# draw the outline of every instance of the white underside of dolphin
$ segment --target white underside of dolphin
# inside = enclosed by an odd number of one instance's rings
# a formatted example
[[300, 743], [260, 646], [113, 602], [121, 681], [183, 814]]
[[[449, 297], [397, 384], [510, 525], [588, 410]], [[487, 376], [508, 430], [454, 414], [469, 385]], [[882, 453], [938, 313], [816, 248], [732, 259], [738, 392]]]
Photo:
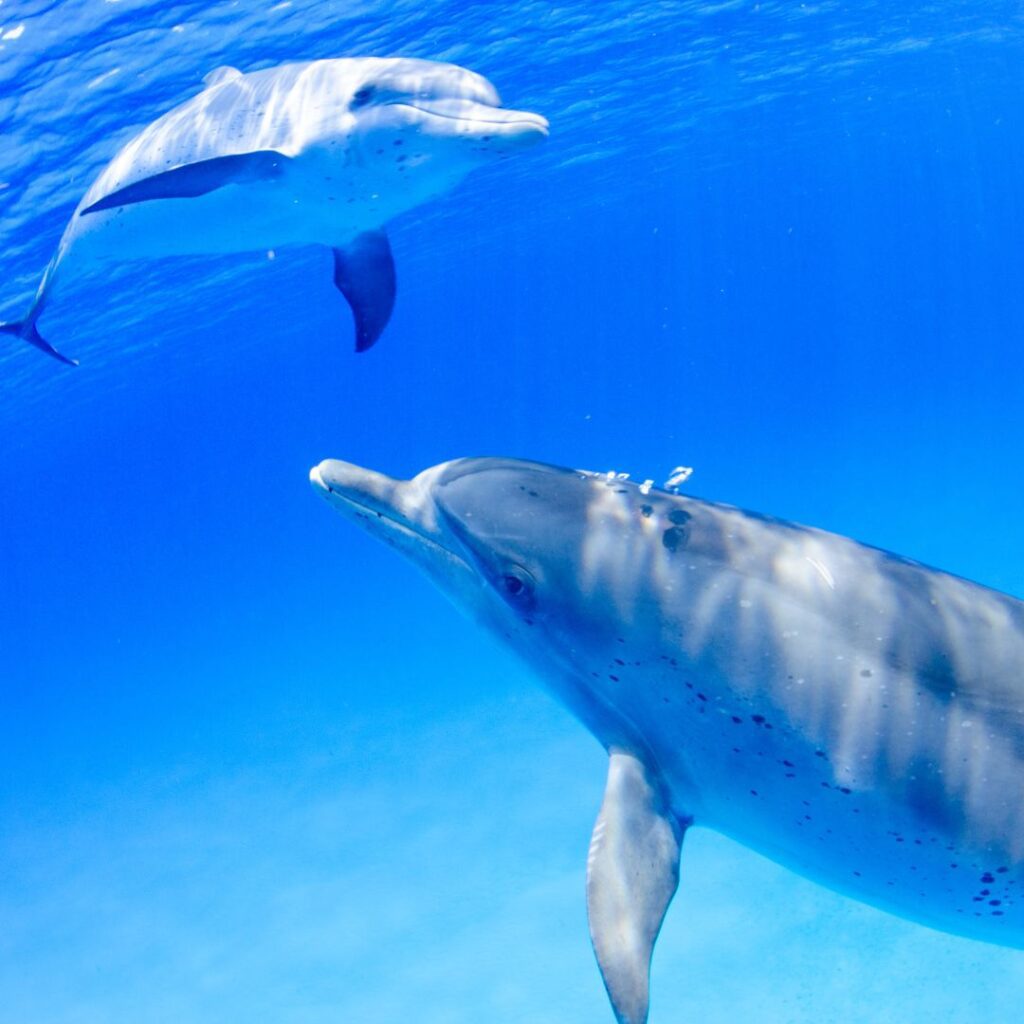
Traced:
[[150, 259], [172, 255], [246, 252], [314, 243], [334, 249], [336, 284], [354, 310], [357, 351], [374, 344], [390, 318], [395, 296], [395, 271], [384, 225], [395, 216], [451, 188], [472, 169], [544, 137], [548, 123], [538, 115], [501, 108], [498, 94], [485, 78], [453, 65], [410, 59], [353, 58], [296, 63], [245, 74], [227, 67], [207, 75], [205, 90], [147, 126], [117, 154], [89, 189], [73, 214], [26, 318], [0, 327], [69, 363], [39, 332], [38, 320], [67, 277], [108, 261]]
[[408, 556], [462, 607], [527, 660], [609, 752], [609, 776], [587, 863], [587, 897], [592, 943], [620, 1024], [642, 1024], [647, 1019], [649, 963], [661, 922], [675, 891], [684, 832], [694, 822], [716, 829], [830, 888], [932, 927], [995, 943], [1024, 948], [1024, 602], [833, 534], [600, 476], [515, 460], [465, 459], [437, 466], [406, 482], [329, 459], [311, 472], [312, 483], [337, 510]]

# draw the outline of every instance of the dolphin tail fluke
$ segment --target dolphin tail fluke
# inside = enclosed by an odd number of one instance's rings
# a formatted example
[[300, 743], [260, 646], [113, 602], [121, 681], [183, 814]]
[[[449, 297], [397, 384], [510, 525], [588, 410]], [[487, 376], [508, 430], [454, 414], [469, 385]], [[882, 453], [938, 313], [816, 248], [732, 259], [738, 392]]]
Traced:
[[355, 320], [357, 353], [366, 351], [376, 342], [389, 320], [394, 306], [396, 290], [396, 274], [390, 245], [386, 234], [381, 229], [362, 233], [344, 248], [334, 248], [334, 283], [349, 303]]
[[69, 359], [52, 346], [39, 332], [34, 318], [29, 318], [23, 321], [16, 322], [0, 323], [0, 333], [4, 333], [14, 335], [28, 342], [67, 365], [75, 366], [79, 365], [77, 360]]
[[612, 1006], [619, 1024], [646, 1024], [648, 1014], [650, 961], [662, 921], [676, 889], [682, 839], [686, 827], [664, 802], [658, 785], [642, 762], [629, 752], [613, 749], [610, 754], [609, 773], [603, 802], [592, 837], [587, 869], [587, 906], [592, 943]]

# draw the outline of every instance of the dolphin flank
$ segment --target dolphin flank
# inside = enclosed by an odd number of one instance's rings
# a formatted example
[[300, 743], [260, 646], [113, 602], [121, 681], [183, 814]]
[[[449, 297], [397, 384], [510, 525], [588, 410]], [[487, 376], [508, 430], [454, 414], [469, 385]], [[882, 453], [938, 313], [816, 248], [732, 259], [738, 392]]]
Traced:
[[22, 321], [0, 324], [0, 331], [18, 336], [68, 364], [72, 363], [41, 336], [37, 322], [62, 282], [75, 271], [108, 261], [277, 249], [289, 245], [322, 244], [334, 250], [334, 284], [353, 308], [358, 352], [372, 347], [389, 320], [395, 297], [395, 270], [384, 226], [388, 220], [450, 189], [472, 169], [545, 137], [548, 123], [536, 114], [502, 108], [496, 90], [485, 78], [455, 65], [415, 59], [351, 58], [288, 64], [244, 74], [234, 68], [220, 68], [205, 77], [205, 90], [148, 125], [111, 160], [79, 203], [45, 272], [31, 309]]
[[718, 504], [639, 487], [617, 478], [510, 459], [481, 458], [450, 461], [403, 482], [341, 461], [327, 460], [311, 471], [311, 482], [338, 511], [406, 554], [456, 602], [528, 660], [554, 692], [609, 751], [609, 775], [587, 862], [587, 902], [592, 943], [619, 1024], [641, 1024], [647, 1019], [649, 963], [657, 935], [677, 884], [681, 845], [691, 824], [714, 828], [825, 886], [923, 924], [985, 941], [1024, 948], [1024, 601], [836, 535]]

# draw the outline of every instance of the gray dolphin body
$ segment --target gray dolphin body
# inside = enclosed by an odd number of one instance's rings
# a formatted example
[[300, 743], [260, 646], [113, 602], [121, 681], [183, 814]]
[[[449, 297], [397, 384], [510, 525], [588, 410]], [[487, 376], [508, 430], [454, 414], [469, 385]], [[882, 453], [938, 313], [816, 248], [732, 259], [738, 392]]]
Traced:
[[547, 135], [547, 121], [536, 114], [503, 108], [497, 91], [486, 78], [453, 64], [402, 58], [340, 58], [288, 64], [248, 73], [223, 67], [207, 75], [204, 90], [145, 127], [117, 153], [88, 190], [73, 213], [25, 318], [0, 325], [0, 331], [17, 336], [69, 363], [39, 332], [38, 321], [64, 281], [77, 273], [113, 261], [148, 259], [171, 255], [229, 253], [266, 250], [292, 245], [322, 244], [334, 250], [334, 282], [350, 304], [355, 318], [357, 351], [372, 347], [388, 322], [395, 299], [395, 269], [384, 225], [396, 216], [448, 190], [473, 169], [532, 144]]
[[999, 944], [1024, 947], [1024, 603], [973, 583], [833, 534], [596, 475], [514, 460], [463, 458], [401, 482], [336, 460], [313, 469], [311, 481], [338, 510], [410, 557], [456, 601], [528, 660], [610, 753], [610, 776], [589, 852], [587, 891], [591, 937], [611, 1002], [621, 1024], [640, 1024], [647, 1019], [649, 961], [662, 919], [676, 888], [681, 842], [691, 823], [714, 828], [827, 887], [932, 927]]

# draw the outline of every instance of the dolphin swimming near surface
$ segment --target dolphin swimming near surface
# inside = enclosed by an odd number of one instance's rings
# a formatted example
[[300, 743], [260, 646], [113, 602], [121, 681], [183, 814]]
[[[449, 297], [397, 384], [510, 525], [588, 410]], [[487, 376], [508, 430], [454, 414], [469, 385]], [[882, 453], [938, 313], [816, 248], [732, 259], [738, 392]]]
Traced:
[[619, 1024], [641, 1024], [647, 1019], [649, 963], [657, 935], [677, 885], [681, 844], [692, 824], [713, 828], [834, 890], [932, 927], [994, 943], [1024, 948], [1024, 602], [838, 535], [604, 476], [511, 459], [471, 458], [447, 462], [404, 482], [340, 461], [326, 460], [310, 472], [313, 485], [337, 510], [409, 557], [460, 606], [533, 664], [551, 689], [609, 751], [608, 784], [589, 848], [587, 895], [590, 937]]
[[113, 260], [267, 250], [314, 242], [334, 249], [334, 283], [349, 302], [355, 318], [357, 352], [372, 347], [388, 322], [395, 298], [395, 271], [384, 223], [452, 187], [472, 169], [538, 141], [547, 134], [547, 120], [535, 114], [502, 108], [498, 93], [486, 78], [455, 65], [415, 59], [351, 58], [295, 63], [248, 73], [225, 66], [207, 75], [203, 91], [150, 124], [120, 150], [85, 194], [71, 218], [25, 318], [0, 327], [70, 364], [39, 332], [38, 321], [61, 282], [77, 268]]

